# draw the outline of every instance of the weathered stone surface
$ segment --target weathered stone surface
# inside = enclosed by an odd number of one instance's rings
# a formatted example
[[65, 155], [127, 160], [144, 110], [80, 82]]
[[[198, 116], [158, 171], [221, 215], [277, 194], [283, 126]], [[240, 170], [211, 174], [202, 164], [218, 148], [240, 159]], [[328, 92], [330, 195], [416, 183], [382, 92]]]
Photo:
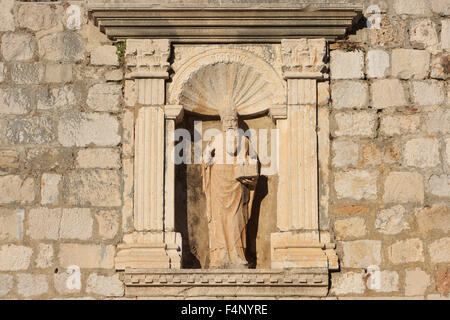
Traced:
[[393, 245], [389, 246], [387, 250], [389, 259], [393, 264], [401, 264], [413, 262], [424, 262], [423, 245], [422, 241], [419, 239], [410, 239], [406, 240], [396, 241]]
[[122, 151], [124, 156], [130, 156], [134, 155], [134, 122], [135, 124], [134, 117], [134, 112], [130, 110], [126, 110], [123, 114], [122, 125], [123, 129], [122, 134]]
[[394, 0], [393, 6], [394, 6], [395, 11], [397, 14], [418, 15], [425, 15], [430, 13], [430, 9], [428, 5], [428, 2], [421, 0]]
[[354, 142], [346, 140], [334, 140], [332, 146], [334, 154], [332, 161], [334, 167], [341, 167], [354, 166], [357, 164], [359, 157], [359, 145]]
[[417, 296], [424, 295], [425, 291], [426, 291], [430, 284], [430, 276], [426, 272], [419, 268], [413, 269], [407, 269], [405, 272], [405, 296]]
[[450, 166], [450, 138], [445, 140], [446, 142], [446, 153], [447, 165]]
[[419, 44], [422, 48], [428, 48], [436, 46], [439, 42], [438, 36], [434, 22], [429, 19], [423, 19], [417, 20], [412, 22], [410, 28], [410, 42]]
[[337, 215], [347, 215], [362, 214], [366, 214], [370, 211], [369, 210], [367, 207], [356, 205], [352, 206], [350, 206], [338, 207], [333, 210], [333, 213]]
[[406, 32], [406, 22], [400, 19], [396, 19], [396, 17], [390, 17], [385, 15], [381, 17], [381, 24], [379, 29], [375, 28], [369, 29], [369, 41], [371, 46], [375, 47], [382, 46], [401, 46], [404, 44]]
[[10, 120], [7, 131], [6, 136], [9, 142], [13, 144], [41, 144], [51, 142], [55, 139], [55, 123], [50, 117], [46, 116], [40, 116], [27, 119], [16, 119]]
[[106, 207], [111, 207], [120, 206], [122, 202], [121, 200], [120, 189], [121, 178], [117, 171], [103, 170], [85, 170], [81, 171], [73, 171], [67, 174], [64, 178], [64, 201], [72, 205], [88, 205]]
[[95, 217], [98, 225], [98, 230], [99, 236], [103, 239], [114, 239], [118, 233], [120, 224], [119, 217], [117, 212], [112, 210], [101, 210], [96, 213]]
[[401, 79], [423, 79], [427, 77], [430, 67], [430, 53], [424, 50], [402, 49], [394, 49], [392, 53], [392, 75]]
[[16, 33], [5, 33], [2, 38], [2, 44], [1, 48], [4, 59], [8, 61], [28, 61], [32, 59], [34, 55], [36, 48], [36, 44], [32, 36], [28, 34]]
[[65, 64], [51, 63], [46, 65], [45, 69], [45, 73], [44, 80], [47, 83], [64, 83], [71, 82], [73, 78], [73, 74], [72, 65], [70, 64]]
[[424, 199], [424, 188], [423, 177], [419, 173], [411, 172], [391, 172], [385, 180], [383, 201], [388, 202], [401, 203], [414, 202], [418, 202], [422, 203]]
[[406, 215], [405, 216], [406, 211], [404, 207], [400, 205], [398, 205], [388, 209], [382, 210], [377, 216], [375, 223], [375, 227], [379, 232], [390, 235], [398, 234], [404, 230], [410, 229], [409, 226]]
[[339, 50], [331, 51], [331, 63], [330, 67], [331, 71], [331, 79], [362, 79], [364, 76], [363, 70], [364, 64], [364, 53], [360, 51], [351, 52], [347, 52]]
[[332, 273], [332, 282], [331, 293], [337, 296], [351, 294], [363, 294], [365, 290], [364, 280], [363, 279], [364, 274], [359, 272], [342, 272], [338, 273]]
[[0, 241], [18, 241], [23, 239], [23, 229], [25, 210], [23, 209], [16, 209], [0, 208]]
[[441, 203], [443, 204], [435, 204], [430, 207], [421, 208], [416, 210], [415, 215], [417, 225], [419, 232], [425, 235], [431, 232], [435, 231], [450, 232], [450, 208], [448, 205]]
[[388, 115], [381, 118], [381, 124], [380, 129], [383, 134], [387, 136], [402, 135], [413, 134], [417, 132], [420, 127], [421, 121], [420, 115]]
[[337, 109], [352, 108], [363, 108], [367, 106], [369, 101], [369, 95], [368, 84], [364, 82], [352, 81], [338, 81], [333, 83], [331, 89], [333, 105], [333, 108]]
[[380, 164], [382, 161], [382, 153], [379, 147], [374, 143], [369, 142], [369, 143], [363, 145], [362, 148], [362, 153], [360, 161], [360, 165], [376, 166]]
[[135, 105], [137, 101], [137, 94], [136, 90], [135, 81], [133, 80], [127, 80], [125, 81], [124, 94], [124, 101], [126, 106], [135, 106]]
[[[71, 273], [67, 272], [59, 272], [53, 276], [54, 285], [56, 290], [59, 294], [66, 294], [77, 293], [81, 291], [81, 284], [79, 288], [77, 287], [76, 283], [72, 283], [71, 281], [74, 276], [76, 277], [76, 275], [71, 275]], [[73, 277], [70, 280], [69, 277]]]
[[0, 82], [1, 84], [4, 80], [5, 82], [6, 74], [6, 68], [3, 62], [0, 62]]
[[26, 247], [22, 246], [10, 245], [3, 245], [0, 249], [0, 271], [13, 271], [24, 270], [28, 269], [33, 251], [31, 248]]
[[1, 11], [0, 9], [0, 21], [3, 21], [0, 25], [0, 32], [10, 31], [14, 31], [15, 30], [15, 26], [14, 15], [13, 10], [15, 1], [13, 0], [0, 0], [0, 5], [2, 9]]
[[118, 69], [114, 70], [108, 71], [105, 73], [105, 77], [106, 81], [120, 81], [124, 78], [124, 74], [122, 70], [121, 69]]
[[57, 17], [54, 11], [48, 5], [34, 4], [24, 4], [19, 7], [17, 19], [20, 27], [29, 29], [33, 31], [39, 31], [45, 29], [49, 29], [58, 25]]
[[343, 266], [349, 268], [366, 268], [372, 265], [381, 265], [381, 241], [373, 240], [356, 240], [358, 241], [343, 242]]
[[63, 116], [58, 125], [58, 137], [59, 141], [62, 145], [67, 147], [72, 146], [84, 147], [91, 144], [99, 146], [115, 146], [120, 142], [119, 125], [117, 118], [113, 116], [105, 114], [89, 113], [70, 113]]
[[400, 162], [401, 157], [401, 153], [399, 145], [397, 142], [391, 142], [386, 144], [383, 148], [383, 161], [388, 164], [399, 164]]
[[369, 78], [383, 78], [387, 75], [390, 64], [390, 56], [386, 51], [382, 50], [370, 50], [367, 54], [367, 59], [366, 57], [367, 65], [367, 74]]
[[46, 205], [51, 204], [55, 205], [59, 203], [59, 187], [62, 176], [58, 174], [43, 174], [41, 180], [41, 204]]
[[48, 284], [48, 280], [46, 275], [22, 274], [17, 274], [17, 283], [18, 293], [22, 296], [26, 297], [37, 296], [47, 293], [48, 289], [49, 289]]
[[426, 132], [430, 134], [444, 133], [450, 133], [450, 110], [445, 110], [439, 109], [441, 110], [436, 110], [427, 114], [425, 120], [425, 126]]
[[63, 209], [61, 218], [60, 237], [64, 239], [70, 239], [87, 240], [92, 237], [93, 225], [93, 219], [91, 215], [90, 209], [86, 208], [85, 209], [79, 208], [74, 208], [72, 209]]
[[114, 46], [103, 45], [105, 46], [95, 47], [91, 52], [91, 64], [94, 65], [107, 65], [118, 66], [119, 64], [117, 52], [117, 48]]
[[104, 169], [119, 168], [121, 167], [121, 162], [120, 153], [118, 149], [99, 148], [97, 149], [83, 149], [79, 151], [76, 159], [77, 167], [80, 168], [100, 168]]
[[393, 107], [403, 107], [407, 105], [406, 94], [402, 84], [399, 80], [395, 79], [385, 79], [381, 80], [377, 80], [372, 83], [371, 88], [372, 106], [377, 109], [381, 109]]
[[134, 207], [134, 159], [123, 159], [123, 177], [124, 181], [123, 190], [123, 197], [124, 201], [122, 209], [122, 229], [124, 233], [132, 231], [134, 227], [133, 223]]
[[450, 19], [445, 19], [447, 20], [442, 20], [441, 39], [441, 44], [442, 48], [447, 50], [450, 49]]
[[362, 170], [352, 170], [348, 172], [340, 172], [336, 173], [335, 178], [335, 188], [338, 198], [349, 198], [358, 200], [365, 199], [376, 199], [377, 195], [377, 180], [378, 174], [375, 172], [366, 171]]
[[336, 240], [345, 240], [355, 238], [360, 238], [367, 234], [367, 231], [364, 218], [359, 217], [353, 217], [349, 218], [336, 220], [334, 226], [335, 226]]
[[44, 268], [49, 268], [53, 266], [53, 263], [54, 253], [52, 245], [40, 243], [39, 246], [39, 250], [38, 255], [35, 261], [36, 267], [39, 268], [46, 269]]
[[442, 174], [444, 175], [432, 175], [429, 180], [428, 182], [429, 186], [429, 192], [434, 195], [440, 197], [450, 197], [450, 175]]
[[335, 115], [336, 127], [337, 127], [334, 131], [334, 136], [361, 136], [370, 137], [374, 136], [375, 132], [375, 128], [377, 121], [376, 114], [367, 112], [359, 112], [357, 113], [339, 113]]
[[55, 240], [59, 239], [60, 226], [61, 222], [61, 209], [36, 208], [30, 210], [28, 215], [27, 228], [27, 236], [33, 239], [42, 239]]
[[439, 140], [432, 138], [419, 138], [410, 140], [405, 144], [404, 161], [407, 166], [420, 167], [418, 168], [434, 167], [440, 163], [439, 152]]
[[113, 268], [114, 264], [115, 247], [113, 245], [75, 244], [64, 243], [60, 245], [59, 258], [59, 262], [62, 267], [68, 267], [72, 265], [75, 265], [81, 268], [102, 268], [109, 269]]
[[445, 237], [447, 238], [442, 238], [433, 242], [430, 244], [428, 249], [431, 261], [431, 262], [436, 263], [446, 263], [450, 262], [450, 237]]
[[32, 109], [31, 98], [31, 93], [28, 89], [20, 88], [10, 88], [8, 89], [0, 89], [0, 114], [5, 114], [20, 115], [28, 113]]
[[397, 271], [391, 271], [386, 270], [382, 271], [375, 271], [373, 275], [370, 275], [378, 278], [376, 279], [369, 279], [372, 281], [366, 281], [368, 289], [378, 292], [392, 292], [399, 291], [399, 277]]
[[448, 267], [443, 269], [439, 269], [435, 271], [435, 286], [437, 291], [442, 294], [447, 295], [450, 293], [450, 268]]
[[79, 89], [75, 87], [71, 86], [65, 86], [61, 88], [43, 88], [38, 91], [37, 98], [37, 108], [41, 110], [70, 110], [75, 108], [78, 103], [79, 105], [81, 98], [81, 93]]
[[450, 54], [442, 54], [444, 55], [439, 55], [433, 56], [431, 63], [431, 78], [438, 79], [444, 79], [444, 80], [449, 78], [450, 70]]
[[123, 283], [119, 278], [118, 274], [109, 277], [107, 276], [98, 275], [97, 273], [93, 273], [88, 277], [87, 282], [86, 292], [104, 296], [115, 297], [120, 297], [124, 295], [124, 287]]
[[71, 152], [64, 148], [46, 148], [31, 148], [27, 150], [25, 162], [25, 167], [29, 169], [46, 171], [50, 171], [56, 169], [64, 169], [73, 167], [74, 158]]
[[33, 202], [35, 198], [35, 184], [33, 178], [23, 178], [17, 175], [7, 175], [3, 176], [0, 176], [0, 204], [19, 203], [24, 204]]
[[445, 95], [445, 90], [444, 83], [440, 81], [433, 80], [425, 82], [417, 81], [412, 82], [412, 90], [413, 100], [416, 105], [421, 106], [436, 106], [444, 104], [446, 96]]
[[12, 289], [13, 287], [13, 277], [10, 275], [4, 274], [0, 274], [0, 297], [3, 297], [8, 295]]
[[121, 85], [103, 84], [97, 84], [89, 89], [87, 104], [91, 110], [96, 111], [106, 111], [113, 112], [119, 110], [120, 101], [121, 97], [122, 89]]
[[43, 65], [39, 64], [35, 64], [15, 63], [10, 67], [11, 73], [11, 80], [17, 84], [31, 85], [29, 84], [38, 84], [42, 82], [44, 77], [45, 69]]
[[19, 168], [21, 160], [20, 157], [21, 157], [20, 152], [13, 150], [0, 150], [0, 167], [5, 168]]
[[47, 60], [62, 62], [75, 62], [80, 61], [84, 59], [84, 47], [83, 42], [81, 38], [78, 34], [68, 31], [67, 32], [53, 33], [43, 37], [40, 39], [38, 44], [39, 48], [39, 53], [41, 58]]
[[432, 11], [440, 15], [450, 15], [450, 0], [432, 0], [434, 1], [430, 1]]

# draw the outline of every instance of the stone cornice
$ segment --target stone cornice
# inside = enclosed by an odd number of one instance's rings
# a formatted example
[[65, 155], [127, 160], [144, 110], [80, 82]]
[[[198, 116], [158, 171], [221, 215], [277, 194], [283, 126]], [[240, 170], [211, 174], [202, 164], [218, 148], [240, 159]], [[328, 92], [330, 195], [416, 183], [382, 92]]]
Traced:
[[265, 7], [252, 8], [248, 7], [204, 7], [200, 8], [188, 7], [167, 7], [147, 6], [137, 3], [121, 3], [99, 4], [89, 4], [89, 14], [101, 31], [113, 39], [137, 38], [168, 39], [176, 43], [214, 43], [263, 42], [279, 43], [281, 39], [300, 38], [324, 38], [328, 40], [333, 40], [345, 36], [348, 30], [360, 19], [362, 8], [357, 6], [331, 5], [322, 4], [305, 6]]

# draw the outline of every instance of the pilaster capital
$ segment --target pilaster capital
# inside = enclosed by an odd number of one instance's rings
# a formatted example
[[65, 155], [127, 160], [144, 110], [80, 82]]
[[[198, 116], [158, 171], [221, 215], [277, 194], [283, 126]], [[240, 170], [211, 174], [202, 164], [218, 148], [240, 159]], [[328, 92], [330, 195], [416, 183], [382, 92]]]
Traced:
[[170, 120], [174, 120], [176, 123], [180, 122], [183, 118], [184, 114], [184, 110], [182, 105], [165, 105], [165, 118]]
[[320, 79], [326, 77], [324, 70], [326, 67], [325, 59], [327, 54], [326, 39], [305, 39], [283, 39], [281, 42], [282, 65], [283, 74], [285, 79]]
[[154, 40], [148, 39], [127, 39], [126, 57], [127, 65], [132, 71], [126, 76], [133, 79], [140, 78], [168, 79], [168, 72], [170, 65], [168, 61], [170, 54], [170, 40], [166, 39], [158, 39]]

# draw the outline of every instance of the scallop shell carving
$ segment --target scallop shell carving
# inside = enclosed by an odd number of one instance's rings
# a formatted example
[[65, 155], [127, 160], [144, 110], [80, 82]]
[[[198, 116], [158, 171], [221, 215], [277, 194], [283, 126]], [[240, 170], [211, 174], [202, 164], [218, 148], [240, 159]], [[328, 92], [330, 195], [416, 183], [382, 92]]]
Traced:
[[264, 112], [270, 108], [273, 104], [273, 95], [274, 91], [272, 84], [265, 80], [263, 74], [259, 72], [253, 67], [234, 62], [230, 63], [218, 63], [206, 66], [197, 71], [185, 85], [184, 85], [180, 99], [180, 103], [184, 106], [185, 110], [204, 115], [218, 115], [220, 110], [226, 108], [237, 108], [238, 115], [252, 115]]

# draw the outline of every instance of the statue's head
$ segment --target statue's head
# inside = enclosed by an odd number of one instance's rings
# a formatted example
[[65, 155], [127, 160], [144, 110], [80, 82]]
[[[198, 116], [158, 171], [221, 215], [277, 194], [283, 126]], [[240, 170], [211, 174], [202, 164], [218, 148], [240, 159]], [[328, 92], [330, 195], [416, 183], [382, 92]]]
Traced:
[[230, 129], [238, 129], [238, 116], [237, 112], [235, 108], [226, 108], [220, 111], [220, 118], [222, 125], [222, 130], [225, 132], [229, 130]]

